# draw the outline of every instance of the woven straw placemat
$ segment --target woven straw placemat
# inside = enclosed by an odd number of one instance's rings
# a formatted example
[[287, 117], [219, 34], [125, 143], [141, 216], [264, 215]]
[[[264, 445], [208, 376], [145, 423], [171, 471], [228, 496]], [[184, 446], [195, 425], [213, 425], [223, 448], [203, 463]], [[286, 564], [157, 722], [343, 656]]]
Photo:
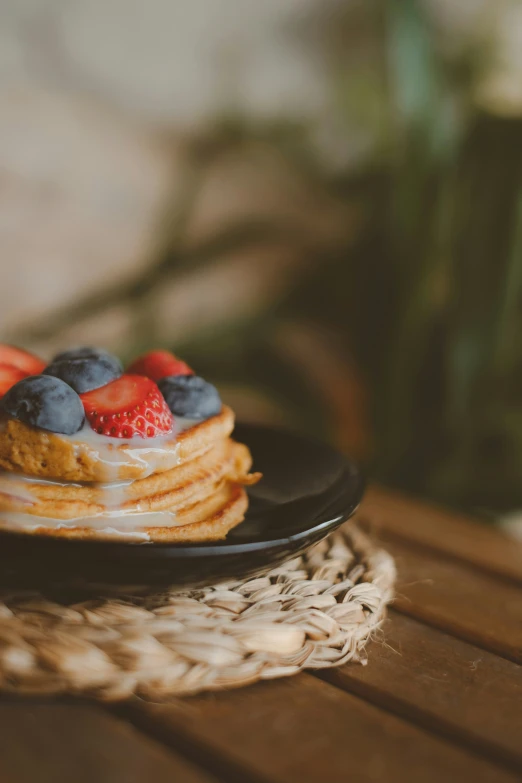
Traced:
[[354, 661], [365, 662], [364, 647], [382, 621], [386, 605], [392, 597], [395, 570], [392, 558], [376, 546], [351, 523], [304, 555], [261, 576], [193, 590], [168, 589], [139, 596], [105, 597], [73, 604], [52, 601], [35, 594], [0, 594], [0, 688], [5, 692], [24, 694], [78, 694], [108, 700], [123, 699], [133, 694], [155, 700], [207, 690], [240, 686], [260, 680], [291, 675], [305, 669], [317, 669]]

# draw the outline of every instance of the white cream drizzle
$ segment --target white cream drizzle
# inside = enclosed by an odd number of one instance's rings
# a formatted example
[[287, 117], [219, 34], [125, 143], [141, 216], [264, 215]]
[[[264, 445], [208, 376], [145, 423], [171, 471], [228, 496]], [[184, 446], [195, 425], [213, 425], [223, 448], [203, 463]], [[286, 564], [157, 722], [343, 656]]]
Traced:
[[[72, 441], [78, 454], [84, 453], [106, 466], [108, 482], [77, 482], [28, 476], [0, 470], [0, 494], [8, 495], [29, 507], [37, 501], [31, 490], [32, 485], [66, 487], [78, 487], [91, 486], [102, 490], [103, 513], [92, 516], [70, 519], [55, 519], [18, 511], [0, 510], [0, 529], [35, 531], [43, 528], [64, 529], [90, 528], [107, 537], [141, 541], [151, 540], [146, 527], [178, 527], [175, 513], [169, 510], [154, 512], [141, 512], [138, 503], [132, 508], [123, 508], [127, 495], [127, 489], [133, 480], [122, 480], [117, 477], [122, 466], [143, 467], [142, 478], [154, 473], [161, 458], [162, 467], [170, 468], [179, 464], [178, 449], [171, 446], [178, 434], [197, 423], [187, 419], [177, 419], [175, 431], [164, 437], [145, 439], [138, 436], [131, 439], [116, 439], [97, 434], [87, 424], [75, 435], [62, 437]], [[165, 454], [173, 458], [165, 461]], [[127, 448], [118, 448], [123, 445]]]
[[144, 540], [151, 540], [146, 528], [151, 527], [175, 527], [181, 524], [177, 523], [175, 513], [170, 511], [146, 512], [127, 512], [114, 510], [95, 516], [70, 519], [66, 520], [37, 516], [22, 512], [0, 511], [0, 528], [11, 530], [37, 531], [41, 529], [70, 529], [87, 528], [97, 531], [105, 536], [132, 538]]
[[128, 467], [141, 470], [140, 477], [144, 478], [155, 473], [160, 462], [167, 469], [174, 467], [179, 463], [179, 450], [171, 445], [176, 441], [178, 434], [192, 427], [196, 422], [189, 419], [175, 419], [174, 431], [167, 435], [154, 438], [143, 438], [138, 436], [128, 439], [117, 439], [95, 433], [86, 422], [80, 431], [70, 436], [60, 436], [72, 443], [76, 457], [84, 457], [101, 463], [105, 469], [106, 478], [108, 483], [117, 478], [122, 467]]

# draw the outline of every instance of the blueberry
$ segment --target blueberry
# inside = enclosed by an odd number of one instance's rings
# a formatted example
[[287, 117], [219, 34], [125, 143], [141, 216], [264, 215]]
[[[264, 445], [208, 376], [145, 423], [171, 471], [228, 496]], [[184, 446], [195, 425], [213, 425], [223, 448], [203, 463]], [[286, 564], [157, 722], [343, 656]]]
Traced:
[[81, 346], [58, 353], [54, 356], [51, 363], [65, 359], [92, 358], [108, 357], [115, 361], [119, 361], [111, 354], [103, 349], [91, 346]]
[[207, 419], [218, 414], [221, 410], [222, 405], [219, 394], [216, 388], [202, 378], [194, 375], [174, 375], [165, 377], [157, 383], [172, 413], [177, 416], [201, 420]]
[[89, 347], [84, 347], [63, 352], [57, 355], [43, 372], [48, 375], [60, 378], [68, 384], [79, 394], [99, 388], [122, 376], [123, 368], [118, 358], [103, 350]]
[[5, 413], [27, 424], [52, 432], [69, 435], [74, 434], [82, 427], [84, 420], [84, 411], [82, 403], [77, 393], [62, 380], [46, 375], [35, 375], [24, 378], [10, 388], [1, 400], [0, 407]]

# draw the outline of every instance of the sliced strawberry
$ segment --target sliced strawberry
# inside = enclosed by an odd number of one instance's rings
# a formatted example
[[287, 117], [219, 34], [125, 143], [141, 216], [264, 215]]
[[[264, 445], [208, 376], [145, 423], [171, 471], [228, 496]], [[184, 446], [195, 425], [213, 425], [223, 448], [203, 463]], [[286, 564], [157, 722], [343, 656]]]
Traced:
[[11, 365], [4, 363], [0, 363], [0, 397], [2, 397], [11, 387], [24, 378], [29, 374], [20, 369]]
[[117, 438], [129, 438], [138, 435], [144, 438], [167, 434], [172, 430], [173, 417], [155, 382], [143, 376], [126, 374], [104, 386], [80, 395], [90, 427], [98, 433]]
[[0, 344], [0, 364], [10, 365], [24, 371], [26, 375], [40, 374], [46, 366], [46, 363], [34, 355], [22, 349], [6, 344]]
[[193, 371], [185, 362], [179, 359], [173, 354], [164, 350], [154, 350], [134, 360], [128, 368], [127, 372], [145, 376], [155, 381], [171, 375], [192, 375]]

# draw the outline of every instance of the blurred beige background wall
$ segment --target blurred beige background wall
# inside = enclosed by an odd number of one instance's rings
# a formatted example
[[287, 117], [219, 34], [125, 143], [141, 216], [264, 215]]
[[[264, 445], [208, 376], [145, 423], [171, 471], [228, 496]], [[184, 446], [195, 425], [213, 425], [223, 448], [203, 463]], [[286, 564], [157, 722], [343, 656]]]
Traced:
[[194, 2], [94, 0], [87, 3], [76, 0], [4, 0], [0, 13], [0, 252], [3, 279], [0, 291], [0, 329], [8, 334], [53, 310], [57, 304], [99, 287], [102, 278], [108, 285], [119, 278], [132, 275], [145, 260], [154, 237], [162, 207], [180, 175], [180, 150], [171, 133], [201, 127], [222, 110], [239, 107], [254, 116], [287, 112], [320, 112], [323, 92], [318, 72], [301, 48], [289, 45], [284, 33], [286, 22], [304, 9], [300, 1], [200, 0]]

